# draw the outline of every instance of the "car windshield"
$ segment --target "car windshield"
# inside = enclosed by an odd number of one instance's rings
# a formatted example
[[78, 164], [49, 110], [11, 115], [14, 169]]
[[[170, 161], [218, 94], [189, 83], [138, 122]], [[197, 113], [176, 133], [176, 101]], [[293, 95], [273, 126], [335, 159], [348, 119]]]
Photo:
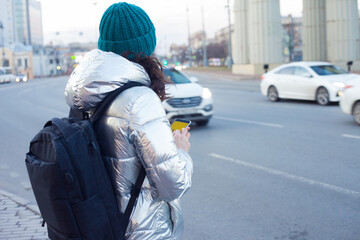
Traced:
[[327, 75], [344, 74], [348, 74], [348, 72], [341, 68], [337, 66], [331, 65], [321, 65], [317, 66], [311, 66], [311, 69], [315, 71], [318, 75]]
[[164, 69], [164, 72], [165, 74], [168, 78], [170, 80], [176, 84], [180, 84], [191, 83], [191, 82], [188, 78], [178, 71], [174, 69]]

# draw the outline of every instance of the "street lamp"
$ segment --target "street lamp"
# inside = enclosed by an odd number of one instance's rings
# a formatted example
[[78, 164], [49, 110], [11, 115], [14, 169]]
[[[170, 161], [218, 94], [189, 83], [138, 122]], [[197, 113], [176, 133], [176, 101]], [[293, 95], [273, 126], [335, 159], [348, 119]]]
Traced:
[[233, 62], [232, 59], [232, 54], [231, 37], [231, 24], [230, 11], [230, 7], [229, 0], [227, 0], [227, 6], [226, 4], [225, 8], [228, 8], [228, 36], [229, 34], [228, 39], [228, 68], [231, 69], [232, 67]]
[[191, 46], [190, 31], [189, 16], [189, 9], [187, 5], [187, 20], [188, 36], [188, 50], [189, 54], [188, 52], [189, 56], [189, 67], [192, 67], [192, 53]]
[[206, 67], [208, 66], [207, 52], [206, 45], [206, 34], [205, 29], [204, 16], [204, 12], [203, 1], [202, 4], [202, 19], [203, 35], [203, 66]]
[[0, 20], [0, 27], [2, 34], [2, 45], [3, 49], [2, 56], [2, 67], [5, 67], [5, 51], [4, 36], [4, 27], [2, 22]]

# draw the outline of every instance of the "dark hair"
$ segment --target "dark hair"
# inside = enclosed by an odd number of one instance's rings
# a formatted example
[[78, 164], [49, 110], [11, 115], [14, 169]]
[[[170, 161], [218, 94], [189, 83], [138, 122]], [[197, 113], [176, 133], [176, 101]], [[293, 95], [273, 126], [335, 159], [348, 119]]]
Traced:
[[121, 55], [129, 60], [138, 64], [142, 66], [148, 74], [151, 81], [151, 89], [157, 94], [161, 101], [163, 101], [169, 98], [169, 97], [165, 90], [165, 84], [168, 83], [173, 84], [173, 82], [169, 80], [168, 80], [163, 71], [163, 66], [156, 57], [152, 56], [147, 56], [143, 53], [138, 54], [131, 52], [127, 52], [122, 54]]

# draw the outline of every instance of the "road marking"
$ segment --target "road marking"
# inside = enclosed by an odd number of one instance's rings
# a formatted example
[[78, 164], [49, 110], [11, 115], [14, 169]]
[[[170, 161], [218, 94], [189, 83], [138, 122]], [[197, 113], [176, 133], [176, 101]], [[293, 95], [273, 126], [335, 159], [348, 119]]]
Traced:
[[235, 163], [236, 164], [241, 165], [248, 168], [256, 169], [269, 174], [278, 176], [289, 179], [295, 181], [311, 185], [316, 186], [329, 190], [348, 195], [354, 197], [360, 198], [360, 192], [358, 192], [351, 190], [332, 185], [318, 181], [303, 177], [291, 174], [277, 170], [269, 168], [239, 160], [228, 157], [223, 156], [215, 153], [208, 154], [215, 158]]
[[223, 120], [238, 122], [246, 123], [251, 124], [260, 125], [270, 127], [282, 128], [284, 127], [283, 125], [270, 123], [264, 122], [253, 121], [249, 120], [239, 119], [224, 117], [219, 116], [215, 116], [212, 118]]
[[360, 136], [345, 134], [343, 134], [342, 137], [351, 138], [356, 139], [360, 139]]
[[0, 164], [0, 169], [9, 169], [9, 166], [6, 164]]
[[28, 92], [32, 91], [32, 88], [28, 88], [30, 89], [27, 89], [19, 93], [18, 92], [18, 96], [20, 96]]
[[59, 116], [67, 116], [68, 114], [68, 113], [55, 110], [54, 109], [43, 106], [36, 105], [30, 102], [23, 100], [22, 101], [22, 102], [28, 105], [33, 107], [34, 106], [45, 111], [52, 113]]
[[34, 87], [44, 84], [43, 82], [37, 82], [33, 83], [22, 83], [24, 84], [15, 83], [13, 83], [17, 85], [14, 85], [0, 88], [0, 91], [4, 91], [14, 89], [21, 89], [29, 87], [29, 86]]
[[20, 176], [21, 175], [17, 172], [11, 172], [9, 173], [11, 177], [15, 178]]
[[[29, 80], [32, 82], [22, 83], [10, 83], [15, 85], [0, 87], [0, 92], [3, 91], [19, 88], [18, 89], [26, 88], [30, 86], [35, 87], [40, 85], [44, 85], [48, 86], [50, 82], [53, 83], [59, 83], [60, 81], [64, 81], [65, 77], [64, 76], [60, 77], [48, 78], [47, 80], [43, 79], [39, 79]], [[41, 81], [38, 81], [39, 80]]]
[[68, 113], [57, 111], [47, 107], [41, 106], [35, 106], [37, 107], [44, 110], [59, 116], [62, 117], [67, 116], [68, 114]]
[[20, 183], [24, 188], [25, 190], [30, 191], [32, 188], [31, 183], [29, 181], [25, 181]]

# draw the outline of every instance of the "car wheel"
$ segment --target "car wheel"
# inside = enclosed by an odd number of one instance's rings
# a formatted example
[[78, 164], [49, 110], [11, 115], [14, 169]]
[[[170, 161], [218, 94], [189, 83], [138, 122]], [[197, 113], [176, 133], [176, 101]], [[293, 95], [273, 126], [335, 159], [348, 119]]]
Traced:
[[317, 91], [316, 95], [316, 99], [317, 103], [321, 105], [325, 105], [329, 104], [330, 100], [329, 102], [329, 95], [328, 91], [324, 87], [320, 87]]
[[209, 120], [202, 120], [200, 121], [196, 121], [196, 124], [199, 126], [206, 126], [209, 122]]
[[268, 90], [268, 98], [270, 101], [275, 102], [279, 100], [277, 89], [273, 86], [271, 86]]
[[360, 124], [360, 102], [358, 102], [354, 105], [353, 112], [353, 116], [355, 121], [359, 124]]

